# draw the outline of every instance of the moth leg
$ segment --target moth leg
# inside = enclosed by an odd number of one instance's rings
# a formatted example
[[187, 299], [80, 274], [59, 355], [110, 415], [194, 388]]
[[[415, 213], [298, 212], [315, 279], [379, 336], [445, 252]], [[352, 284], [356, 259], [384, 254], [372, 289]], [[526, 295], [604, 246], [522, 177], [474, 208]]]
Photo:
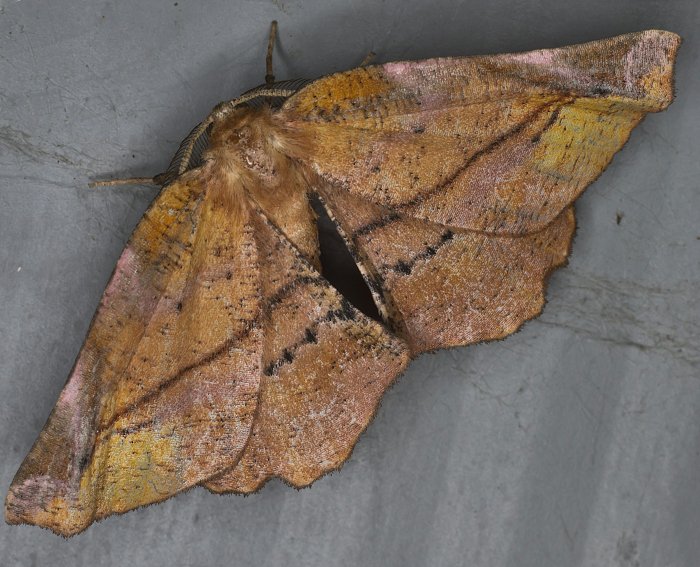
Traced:
[[146, 177], [120, 178], [108, 180], [100, 180], [88, 183], [89, 188], [124, 185], [152, 185], [159, 186], [162, 184], [158, 182], [158, 175], [151, 178]]
[[376, 58], [376, 54], [374, 51], [370, 51], [364, 58], [360, 64], [360, 67], [364, 67], [370, 64]]
[[275, 81], [272, 65], [272, 58], [276, 35], [277, 35], [277, 21], [273, 20], [271, 24], [269, 36], [268, 43], [266, 58], [266, 70], [265, 81], [266, 85], [271, 86]]

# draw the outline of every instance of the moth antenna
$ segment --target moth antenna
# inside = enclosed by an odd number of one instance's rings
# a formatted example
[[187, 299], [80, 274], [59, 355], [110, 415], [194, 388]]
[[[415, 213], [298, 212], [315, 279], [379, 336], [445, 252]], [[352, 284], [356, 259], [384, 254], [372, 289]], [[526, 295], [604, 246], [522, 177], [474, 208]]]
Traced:
[[269, 86], [275, 82], [272, 65], [272, 58], [275, 41], [275, 39], [277, 32], [277, 21], [273, 20], [271, 24], [268, 43], [266, 58], [266, 70], [265, 83]]
[[376, 58], [376, 54], [374, 51], [370, 51], [365, 57], [360, 64], [360, 68], [368, 65]]
[[183, 174], [186, 170], [193, 152], [195, 144], [198, 139], [206, 130], [213, 121], [213, 117], [219, 107], [213, 111], [213, 112], [188, 135], [189, 144], [184, 147], [182, 155], [182, 160], [178, 168], [177, 175]]
[[121, 178], [109, 180], [100, 180], [88, 183], [89, 188], [123, 185], [161, 185], [155, 180], [158, 176], [150, 178], [146, 177], [138, 178], [137, 177], [131, 178]]

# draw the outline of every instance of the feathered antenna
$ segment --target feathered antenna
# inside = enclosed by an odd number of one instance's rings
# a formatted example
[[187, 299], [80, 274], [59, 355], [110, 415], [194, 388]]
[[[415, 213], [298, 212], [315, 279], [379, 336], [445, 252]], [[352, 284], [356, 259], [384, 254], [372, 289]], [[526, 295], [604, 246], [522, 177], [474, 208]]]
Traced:
[[91, 182], [89, 187], [113, 186], [130, 184], [153, 185], [165, 186], [188, 170], [192, 168], [192, 158], [196, 148], [202, 145], [202, 140], [211, 124], [216, 120], [220, 120], [240, 105], [254, 99], [261, 97], [288, 97], [295, 93], [297, 89], [275, 88], [272, 61], [273, 53], [278, 26], [277, 21], [272, 21], [271, 24], [266, 55], [266, 64], [265, 87], [253, 89], [232, 100], [218, 104], [207, 117], [207, 118], [195, 127], [182, 142], [166, 171], [151, 178], [124, 178]]

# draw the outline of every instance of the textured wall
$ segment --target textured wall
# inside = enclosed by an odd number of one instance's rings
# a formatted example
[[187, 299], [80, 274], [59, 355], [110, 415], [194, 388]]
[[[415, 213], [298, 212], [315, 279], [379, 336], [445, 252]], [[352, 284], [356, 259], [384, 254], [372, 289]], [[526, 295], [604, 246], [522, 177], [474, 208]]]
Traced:
[[312, 77], [355, 66], [373, 49], [380, 61], [510, 51], [562, 45], [648, 28], [666, 28], [686, 37], [678, 59], [677, 100], [666, 113], [648, 117], [610, 167], [577, 204], [579, 228], [570, 265], [552, 278], [545, 314], [507, 341], [420, 357], [385, 398], [382, 409], [344, 469], [299, 492], [273, 481], [254, 497], [219, 497], [198, 488], [159, 505], [108, 519], [67, 541], [39, 528], [0, 526], [2, 565], [281, 565], [492, 565], [510, 567], [608, 566], [696, 566], [700, 555], [700, 329], [700, 198], [696, 141], [700, 137], [698, 5], [695, 1], [486, 2], [445, 0], [329, 1], [78, 1], [0, 0], [0, 452], [0, 485], [3, 494], [48, 415], [70, 369], [118, 253], [155, 192], [147, 188], [87, 189], [88, 179], [119, 174], [148, 175], [163, 170], [181, 138], [213, 105], [263, 81], [266, 36], [270, 19], [280, 20], [277, 78]]

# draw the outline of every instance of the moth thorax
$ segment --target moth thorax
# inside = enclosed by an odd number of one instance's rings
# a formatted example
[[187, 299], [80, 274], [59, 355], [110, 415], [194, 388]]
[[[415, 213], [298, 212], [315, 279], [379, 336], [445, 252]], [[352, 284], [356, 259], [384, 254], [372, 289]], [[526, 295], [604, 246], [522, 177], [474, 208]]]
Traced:
[[285, 153], [285, 148], [292, 145], [286, 140], [287, 134], [280, 121], [275, 119], [273, 112], [269, 107], [257, 108], [240, 107], [214, 123], [210, 137], [210, 144], [206, 154], [206, 159], [211, 159], [224, 170], [227, 175], [239, 178], [244, 182], [263, 183], [268, 186], [276, 186], [287, 174], [287, 169], [291, 166], [289, 155]]

